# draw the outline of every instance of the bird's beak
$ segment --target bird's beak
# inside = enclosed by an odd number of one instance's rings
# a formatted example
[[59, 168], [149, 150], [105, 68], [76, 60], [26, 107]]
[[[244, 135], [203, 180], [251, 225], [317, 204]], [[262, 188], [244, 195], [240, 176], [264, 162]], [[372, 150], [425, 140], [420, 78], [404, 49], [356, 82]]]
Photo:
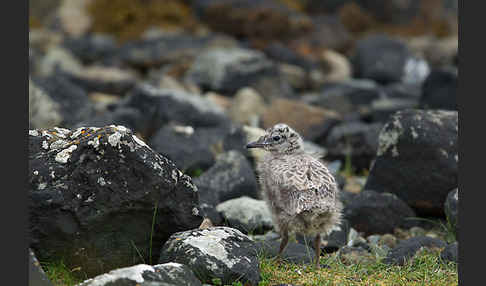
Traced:
[[267, 141], [266, 143], [263, 137], [262, 137], [257, 140], [258, 141], [251, 142], [246, 145], [246, 148], [262, 148], [267, 145], [268, 145]]

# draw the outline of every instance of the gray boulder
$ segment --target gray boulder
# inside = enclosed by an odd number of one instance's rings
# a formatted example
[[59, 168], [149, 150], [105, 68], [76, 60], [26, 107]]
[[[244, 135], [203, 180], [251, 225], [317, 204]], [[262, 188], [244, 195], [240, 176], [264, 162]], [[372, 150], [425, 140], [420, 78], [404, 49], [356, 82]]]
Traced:
[[55, 101], [46, 93], [41, 89], [29, 78], [29, 128], [50, 128], [59, 125], [63, 120], [62, 116], [60, 112], [61, 106]]
[[238, 229], [244, 233], [249, 233], [260, 234], [267, 230], [269, 230], [273, 228], [271, 213], [265, 201], [261, 200], [258, 200], [245, 196], [239, 198], [228, 200], [221, 203], [216, 206], [216, 210], [222, 214], [223, 219], [227, 222], [229, 226]]
[[[29, 131], [29, 228], [30, 246], [42, 260], [51, 260], [63, 258], [68, 267], [80, 266], [90, 276], [101, 274], [107, 270], [133, 265], [133, 262], [156, 260], [162, 244], [173, 233], [197, 227], [203, 219], [198, 215], [198, 193], [190, 178], [179, 171], [172, 162], [153, 150], [129, 130], [122, 126], [108, 126], [103, 128], [90, 127], [73, 130], [59, 128]], [[150, 244], [153, 227], [153, 245]]]
[[[282, 258], [286, 261], [291, 263], [300, 264], [309, 264], [315, 262], [315, 252], [311, 246], [300, 243], [293, 242], [289, 242], [284, 250], [282, 254]], [[264, 256], [270, 258], [275, 258], [278, 254], [281, 241], [280, 239], [276, 240], [268, 240], [260, 241], [256, 242], [257, 248], [257, 253]]]
[[433, 249], [436, 248], [444, 248], [447, 244], [443, 241], [439, 239], [425, 236], [417, 236], [415, 237], [401, 241], [398, 245], [389, 252], [387, 256], [384, 260], [384, 263], [388, 264], [403, 265], [417, 253], [420, 249], [425, 248]]
[[255, 251], [255, 243], [247, 236], [235, 229], [224, 227], [211, 227], [211, 228], [200, 230], [192, 230], [173, 234], [165, 244], [160, 254], [159, 263], [175, 262], [187, 265], [203, 283], [211, 283], [212, 279], [219, 278], [225, 284], [230, 284], [236, 281], [240, 281], [254, 285], [258, 285], [260, 278], [259, 266], [257, 254]]
[[458, 263], [458, 242], [454, 242], [454, 243], [449, 244], [442, 250], [440, 254], [440, 258], [444, 261], [451, 261], [457, 263]]
[[201, 286], [202, 284], [188, 267], [178, 263], [166, 263], [164, 264], [153, 265], [140, 264], [124, 268], [116, 269], [104, 274], [94, 277], [76, 285], [77, 286], [107, 286], [111, 285], [124, 286], [175, 286]]
[[458, 205], [459, 197], [458, 193], [459, 191], [457, 187], [456, 189], [452, 190], [447, 196], [444, 206], [444, 210], [447, 218], [447, 220], [451, 225], [456, 235], [456, 237], [459, 232], [459, 224], [458, 215], [459, 209]]
[[452, 111], [402, 110], [391, 116], [379, 134], [379, 144], [376, 159], [370, 171], [365, 188], [379, 192], [386, 192], [393, 193], [403, 200], [416, 211], [418, 215], [429, 215], [444, 216], [444, 204], [449, 191], [458, 186], [458, 112]]

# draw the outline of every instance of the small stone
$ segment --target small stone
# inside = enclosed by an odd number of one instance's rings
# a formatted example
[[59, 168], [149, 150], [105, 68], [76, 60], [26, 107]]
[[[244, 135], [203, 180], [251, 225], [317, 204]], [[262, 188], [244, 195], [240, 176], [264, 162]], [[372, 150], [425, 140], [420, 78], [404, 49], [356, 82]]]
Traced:
[[228, 112], [230, 117], [233, 121], [241, 124], [255, 127], [259, 127], [260, 116], [264, 113], [265, 109], [265, 104], [263, 98], [259, 95], [257, 91], [252, 88], [245, 87], [237, 91]]
[[379, 245], [385, 245], [389, 247], [389, 248], [393, 248], [396, 246], [397, 242], [397, 241], [396, 237], [391, 234], [385, 234], [381, 236], [378, 242]]
[[427, 233], [426, 232], [423, 228], [417, 226], [413, 226], [415, 227], [410, 228], [409, 232], [412, 237], [417, 236], [423, 236]]

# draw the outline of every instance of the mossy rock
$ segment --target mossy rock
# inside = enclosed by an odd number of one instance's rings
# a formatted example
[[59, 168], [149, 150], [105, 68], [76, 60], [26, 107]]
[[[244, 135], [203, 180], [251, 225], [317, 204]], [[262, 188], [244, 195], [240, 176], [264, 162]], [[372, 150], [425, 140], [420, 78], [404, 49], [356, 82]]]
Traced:
[[121, 42], [123, 42], [139, 38], [148, 28], [155, 27], [160, 27], [169, 29], [174, 28], [180, 28], [190, 30], [196, 28], [197, 22], [189, 6], [182, 1], [178, 0], [94, 0], [88, 7], [88, 12], [93, 18], [93, 32], [112, 34]]

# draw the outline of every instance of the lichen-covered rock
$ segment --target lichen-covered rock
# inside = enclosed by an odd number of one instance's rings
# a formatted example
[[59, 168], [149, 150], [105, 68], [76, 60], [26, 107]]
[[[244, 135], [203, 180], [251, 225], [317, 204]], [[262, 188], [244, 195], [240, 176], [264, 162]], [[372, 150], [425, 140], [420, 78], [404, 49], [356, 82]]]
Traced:
[[259, 264], [254, 242], [247, 236], [235, 229], [224, 227], [213, 227], [203, 230], [191, 230], [173, 234], [165, 244], [160, 254], [159, 263], [175, 262], [187, 265], [203, 283], [210, 283], [213, 278], [219, 278], [225, 284], [230, 284], [236, 281], [242, 281], [244, 284], [257, 285], [260, 280]]
[[459, 206], [459, 189], [457, 188], [453, 190], [448, 193], [444, 206], [444, 211], [446, 215], [447, 219], [447, 220], [451, 225], [453, 228], [454, 232], [457, 236], [459, 232], [459, 222], [458, 218]]
[[201, 286], [202, 284], [188, 267], [182, 264], [169, 262], [169, 263], [153, 265], [141, 264], [113, 270], [109, 272], [84, 281], [76, 286], [107, 286], [111, 285], [126, 286], [138, 285], [139, 286], [171, 285], [178, 286]]
[[343, 214], [345, 218], [349, 221], [352, 227], [361, 232], [365, 232], [365, 235], [391, 233], [395, 227], [401, 227], [408, 228], [416, 224], [416, 222], [408, 219], [416, 217], [415, 212], [403, 201], [395, 195], [387, 193], [379, 193], [369, 190], [365, 190], [355, 195], [352, 195], [350, 199], [343, 202], [345, 206]]
[[384, 35], [372, 35], [358, 41], [356, 45], [356, 53], [353, 60], [354, 64], [354, 70], [356, 77], [371, 79], [381, 83], [388, 83], [401, 81], [405, 73], [405, 68], [407, 60], [411, 57], [411, 53], [405, 44], [399, 41]]
[[393, 114], [380, 132], [377, 157], [370, 171], [365, 188], [379, 192], [387, 192], [395, 194], [413, 208], [420, 215], [444, 215], [444, 203], [450, 190], [457, 187], [458, 183], [458, 113], [453, 111], [438, 111], [404, 110]]
[[53, 286], [52, 282], [49, 279], [42, 268], [33, 251], [29, 248], [29, 284], [27, 285], [36, 286]]
[[222, 214], [222, 216], [229, 226], [237, 229], [245, 233], [250, 233], [257, 234], [273, 228], [271, 213], [265, 201], [261, 200], [257, 200], [246, 196], [225, 201], [216, 206], [216, 210]]
[[[140, 260], [140, 254], [148, 261], [151, 246], [153, 258], [157, 259], [158, 252], [165, 240], [173, 233], [197, 227], [203, 219], [198, 215], [198, 193], [190, 178], [180, 172], [172, 162], [153, 150], [125, 127], [113, 125], [101, 128], [88, 127], [71, 130], [60, 128], [29, 131], [29, 221], [30, 247], [36, 251], [39, 258], [46, 260], [63, 258], [68, 267], [80, 266], [89, 275], [93, 276], [115, 268], [130, 265]], [[154, 243], [150, 246], [151, 232]], [[154, 229], [152, 234], [152, 220]]]
[[49, 128], [57, 126], [61, 123], [63, 119], [60, 113], [60, 108], [59, 104], [52, 99], [29, 78], [29, 124], [30, 128]]
[[454, 242], [454, 243], [449, 244], [442, 250], [440, 254], [440, 258], [445, 261], [451, 261], [457, 263], [458, 263], [458, 242]]
[[256, 178], [253, 170], [249, 162], [242, 154], [234, 150], [232, 150], [221, 154], [216, 157], [216, 163], [208, 170], [198, 177], [193, 180], [198, 189], [201, 203], [206, 203], [214, 207], [221, 202], [243, 196], [247, 196], [253, 198], [258, 198], [258, 188]]
[[216, 47], [207, 50], [198, 55], [187, 73], [187, 79], [201, 86], [204, 89], [208, 89], [232, 95], [239, 89], [253, 84], [262, 78], [276, 74], [276, 69], [272, 62], [260, 51], [240, 48], [224, 48]]
[[47, 77], [37, 78], [32, 78], [33, 83], [49, 96], [51, 99], [59, 105], [59, 113], [62, 119], [58, 126], [69, 128], [73, 127], [76, 123], [94, 116], [94, 108], [93, 104], [89, 99], [85, 91], [81, 88], [70, 81], [66, 76], [61, 73], [55, 73], [52, 75]]
[[434, 249], [438, 249], [446, 247], [446, 243], [440, 239], [423, 236], [418, 236], [400, 242], [397, 246], [390, 251], [386, 257], [383, 262], [389, 264], [404, 265], [408, 260], [412, 259], [419, 250], [423, 248]]

